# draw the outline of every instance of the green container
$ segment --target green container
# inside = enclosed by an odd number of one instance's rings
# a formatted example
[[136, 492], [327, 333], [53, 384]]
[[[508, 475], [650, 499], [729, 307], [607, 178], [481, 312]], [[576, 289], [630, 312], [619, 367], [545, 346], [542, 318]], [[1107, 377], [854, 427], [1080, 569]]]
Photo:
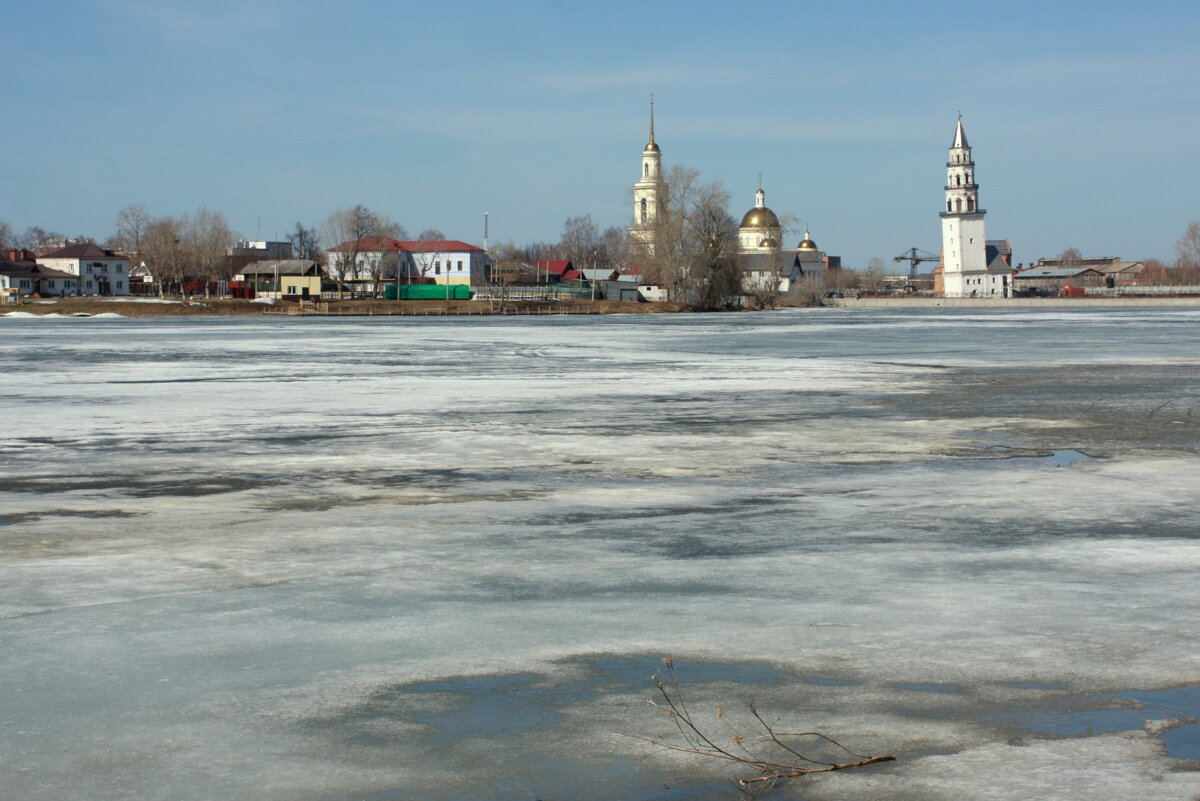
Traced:
[[471, 296], [470, 286], [464, 285], [453, 285], [449, 286], [441, 285], [386, 285], [385, 290], [385, 300], [469, 300]]

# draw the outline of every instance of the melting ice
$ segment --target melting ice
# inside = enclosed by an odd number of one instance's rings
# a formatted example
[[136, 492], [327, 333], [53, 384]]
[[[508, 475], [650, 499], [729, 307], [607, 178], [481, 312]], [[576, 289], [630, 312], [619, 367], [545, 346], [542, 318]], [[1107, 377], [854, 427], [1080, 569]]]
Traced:
[[820, 799], [1192, 798], [1200, 789], [1186, 722], [1197, 711], [1198, 526], [1200, 313], [1191, 311], [915, 312], [808, 310], [796, 312], [507, 320], [0, 319], [4, 427], [0, 437], [0, 796], [25, 799], [678, 799], [734, 797], [721, 772], [653, 756], [613, 731], [657, 732], [643, 699], [659, 656], [672, 654], [694, 697], [728, 706], [749, 691], [772, 715], [832, 734], [863, 752], [896, 754], [897, 763], [777, 789], [781, 797]]

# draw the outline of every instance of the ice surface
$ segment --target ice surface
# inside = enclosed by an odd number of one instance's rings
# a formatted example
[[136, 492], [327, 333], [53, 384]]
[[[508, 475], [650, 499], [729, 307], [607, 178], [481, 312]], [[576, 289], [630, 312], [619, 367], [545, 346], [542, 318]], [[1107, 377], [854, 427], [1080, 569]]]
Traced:
[[[0, 436], [0, 768], [14, 797], [28, 799], [161, 797], [356, 798], [651, 798], [679, 766], [653, 762], [611, 732], [652, 725], [640, 700], [655, 657], [668, 653], [699, 668], [697, 692], [729, 698], [749, 685], [768, 707], [902, 757], [893, 768], [805, 784], [804, 798], [1083, 797], [1085, 761], [1101, 760], [1113, 786], [1153, 798], [1194, 795], [1196, 773], [1176, 772], [1157, 735], [1014, 730], [1008, 710], [1046, 701], [1195, 684], [1200, 514], [1195, 505], [1200, 312], [1139, 310], [1076, 313], [800, 311], [764, 314], [493, 319], [116, 319], [81, 334], [71, 319], [0, 322], [5, 426]], [[700, 784], [669, 797], [710, 799], [713, 785]], [[1054, 455], [1087, 454], [1060, 468]]]

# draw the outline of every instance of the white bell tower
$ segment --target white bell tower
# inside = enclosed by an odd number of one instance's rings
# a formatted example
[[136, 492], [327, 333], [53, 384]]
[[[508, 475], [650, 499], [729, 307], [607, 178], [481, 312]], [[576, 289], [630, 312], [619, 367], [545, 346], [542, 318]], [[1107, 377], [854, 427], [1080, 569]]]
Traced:
[[960, 116], [949, 153], [945, 191], [946, 208], [940, 214], [942, 222], [942, 261], [944, 296], [951, 297], [991, 296], [994, 292], [988, 272], [986, 259], [985, 212], [978, 204], [978, 189], [974, 174], [975, 167]]
[[629, 230], [632, 246], [649, 251], [653, 251], [654, 230], [658, 218], [664, 186], [661, 171], [661, 151], [655, 141], [654, 122], [654, 101], [651, 95], [649, 140], [643, 151], [640, 177], [633, 189], [633, 222]]

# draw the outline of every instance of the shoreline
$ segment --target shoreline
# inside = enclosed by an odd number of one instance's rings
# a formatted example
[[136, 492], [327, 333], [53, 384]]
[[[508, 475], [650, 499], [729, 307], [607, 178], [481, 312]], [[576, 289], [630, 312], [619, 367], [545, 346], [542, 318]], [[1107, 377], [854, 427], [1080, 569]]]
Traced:
[[[0, 319], [15, 312], [12, 318], [55, 316], [66, 318], [76, 316], [119, 315], [124, 318], [163, 317], [262, 317], [281, 318], [452, 316], [540, 316], [630, 314], [671, 314], [691, 311], [681, 303], [648, 303], [621, 301], [603, 301], [509, 302], [503, 312], [488, 301], [421, 300], [411, 301], [351, 300], [331, 302], [327, 311], [302, 311], [296, 303], [266, 304], [243, 300], [221, 299], [169, 300], [154, 298], [68, 298], [38, 300], [0, 306]], [[1200, 308], [1200, 297], [1052, 298], [1015, 298], [1011, 299], [878, 297], [825, 299], [822, 306], [781, 305], [772, 311], [789, 308], [888, 309], [980, 309], [1003, 310], [1161, 308]], [[731, 309], [737, 313], [749, 309]]]

